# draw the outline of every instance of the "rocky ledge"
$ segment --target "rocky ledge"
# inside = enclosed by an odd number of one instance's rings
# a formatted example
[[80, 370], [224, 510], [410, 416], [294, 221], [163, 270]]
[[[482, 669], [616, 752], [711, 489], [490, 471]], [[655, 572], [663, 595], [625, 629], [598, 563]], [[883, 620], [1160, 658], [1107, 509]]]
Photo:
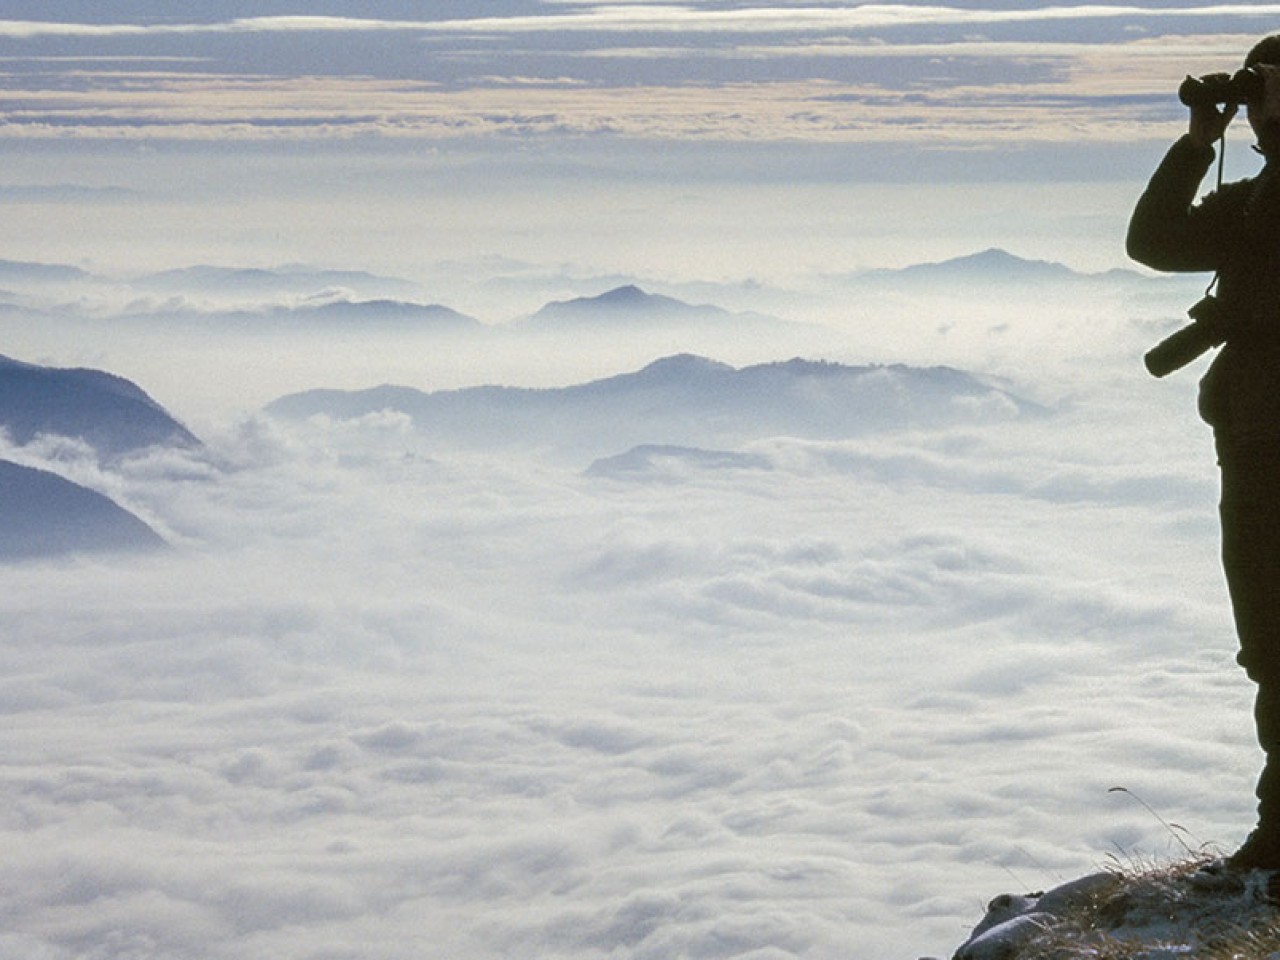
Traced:
[[1280, 951], [1280, 875], [1258, 871], [1242, 874], [1224, 870], [1220, 860], [1195, 857], [1173, 864], [1142, 869], [1117, 869], [1083, 877], [1046, 892], [997, 896], [989, 905], [986, 915], [955, 953], [953, 960], [1184, 960], [1277, 960]]

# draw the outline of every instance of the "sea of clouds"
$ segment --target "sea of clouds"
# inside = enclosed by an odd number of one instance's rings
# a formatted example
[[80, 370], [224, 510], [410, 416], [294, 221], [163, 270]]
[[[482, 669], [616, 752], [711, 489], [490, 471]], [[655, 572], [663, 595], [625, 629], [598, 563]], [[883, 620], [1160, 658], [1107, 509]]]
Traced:
[[[1139, 356], [1200, 293], [1189, 287], [1162, 306], [1034, 290], [853, 293], [847, 271], [948, 257], [1019, 238], [1019, 252], [1105, 269], [1123, 261], [1124, 216], [1182, 118], [1173, 93], [1184, 74], [1233, 68], [1272, 5], [960, 10], [909, 3], [810, 10], [717, 3], [570, 6], [512, 0], [481, 23], [401, 23], [456, 15], [378, 1], [342, 19], [259, 4], [250, 20], [218, 3], [186, 22], [154, 21], [130, 3], [97, 3], [87, 22], [4, 23], [0, 48], [10, 64], [5, 258], [77, 264], [108, 281], [0, 290], [1, 354], [32, 363], [99, 367], [133, 379], [207, 441], [203, 452], [157, 452], [105, 469], [80, 445], [47, 441], [0, 453], [102, 491], [147, 521], [173, 545], [163, 556], [83, 558], [0, 567], [0, 956], [26, 960], [438, 958], [884, 958], [949, 955], [997, 893], [1040, 890], [1100, 868], [1237, 843], [1249, 828], [1258, 756], [1218, 561], [1212, 443], [1194, 413], [1195, 368], [1158, 383], [1142, 373]], [[287, 424], [259, 412], [283, 393], [319, 387], [561, 386], [615, 374], [688, 349], [734, 365], [803, 356], [852, 363], [955, 364], [1050, 408], [1050, 416], [820, 442], [768, 436], [717, 454], [631, 456], [622, 470], [531, 450], [451, 450], [398, 413]], [[490, 323], [646, 276], [673, 281], [659, 292], [829, 327], [760, 344], [743, 339], [441, 342], [373, 332], [318, 337], [256, 323], [291, 301], [115, 280], [175, 266], [285, 262], [351, 265], [423, 281], [421, 289], [358, 292], [443, 302]], [[500, 135], [487, 147], [436, 139], [462, 130]], [[1226, 170], [1253, 160], [1233, 139]]]
[[[280, 423], [253, 411], [204, 431], [205, 452], [156, 452], [106, 471], [73, 444], [5, 451], [108, 493], [161, 531], [174, 549], [153, 559], [81, 559], [0, 567], [0, 811], [6, 867], [0, 880], [0, 954], [33, 958], [186, 956], [300, 958], [908, 957], [949, 954], [997, 892], [1039, 890], [1097, 869], [1239, 840], [1251, 825], [1253, 774], [1249, 689], [1235, 666], [1230, 617], [1216, 557], [1215, 479], [1208, 431], [1194, 419], [1194, 369], [1161, 383], [1144, 378], [1133, 350], [1151, 332], [1112, 315], [1039, 370], [1056, 391], [1050, 416], [824, 442], [769, 437], [740, 447], [741, 457], [649, 456], [638, 470], [609, 472], [535, 452], [449, 450], [394, 411], [347, 422]], [[1053, 342], [1044, 325], [1027, 337], [1025, 390], [1036, 394], [1034, 344]]]

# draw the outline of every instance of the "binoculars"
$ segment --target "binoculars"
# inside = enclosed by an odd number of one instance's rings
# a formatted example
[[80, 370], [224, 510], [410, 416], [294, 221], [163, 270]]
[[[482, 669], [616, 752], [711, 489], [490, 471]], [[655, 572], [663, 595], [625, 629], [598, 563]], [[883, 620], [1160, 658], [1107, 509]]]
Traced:
[[1265, 75], [1255, 67], [1246, 67], [1233, 74], [1215, 73], [1197, 77], [1188, 76], [1180, 85], [1178, 93], [1180, 101], [1187, 106], [1216, 105], [1237, 105], [1262, 97], [1265, 91]]

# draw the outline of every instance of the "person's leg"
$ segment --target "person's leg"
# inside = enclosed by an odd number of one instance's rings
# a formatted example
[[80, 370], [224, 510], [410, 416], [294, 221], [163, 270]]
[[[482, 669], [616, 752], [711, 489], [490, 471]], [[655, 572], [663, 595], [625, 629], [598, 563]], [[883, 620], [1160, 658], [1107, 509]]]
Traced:
[[1257, 686], [1254, 714], [1257, 737], [1266, 759], [1257, 784], [1258, 824], [1248, 842], [1232, 859], [1238, 866], [1280, 869], [1280, 502], [1272, 502], [1280, 493], [1280, 485], [1267, 490], [1271, 471], [1254, 469], [1248, 470], [1223, 468], [1222, 557], [1240, 645], [1237, 660]]
[[1280, 841], [1280, 684], [1269, 677], [1259, 682], [1255, 704], [1255, 719], [1259, 743], [1266, 757], [1266, 761], [1257, 785], [1259, 824], [1269, 826]]

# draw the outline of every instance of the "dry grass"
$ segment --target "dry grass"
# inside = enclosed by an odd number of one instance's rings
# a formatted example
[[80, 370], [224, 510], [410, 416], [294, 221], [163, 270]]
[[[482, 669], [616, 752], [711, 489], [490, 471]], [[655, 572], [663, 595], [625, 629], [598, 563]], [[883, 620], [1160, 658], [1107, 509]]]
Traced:
[[1202, 869], [1212, 861], [1210, 857], [1196, 857], [1163, 866], [1115, 866], [1116, 884], [1081, 903], [1071, 913], [1021, 947], [1016, 960], [1169, 960], [1184, 956], [1198, 960], [1280, 960], [1280, 912], [1274, 898], [1280, 886], [1258, 874], [1206, 883]]

